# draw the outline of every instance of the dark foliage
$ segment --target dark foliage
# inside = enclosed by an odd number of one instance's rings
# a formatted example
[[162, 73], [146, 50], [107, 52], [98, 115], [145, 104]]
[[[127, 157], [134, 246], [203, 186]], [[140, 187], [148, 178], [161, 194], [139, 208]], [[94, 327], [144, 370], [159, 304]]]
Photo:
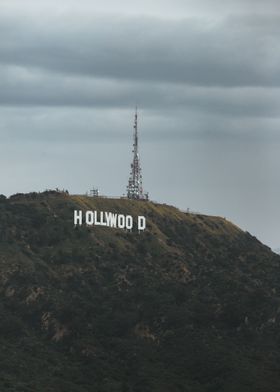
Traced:
[[[274, 254], [254, 237], [221, 218], [184, 214], [173, 207], [138, 201], [99, 199], [69, 196], [67, 192], [47, 191], [43, 193], [18, 194], [7, 199], [0, 194], [0, 296], [0, 391], [135, 392], [225, 392], [280, 391], [280, 296], [280, 257]], [[147, 216], [148, 230], [142, 233], [97, 227], [73, 227], [73, 209], [95, 209]]]

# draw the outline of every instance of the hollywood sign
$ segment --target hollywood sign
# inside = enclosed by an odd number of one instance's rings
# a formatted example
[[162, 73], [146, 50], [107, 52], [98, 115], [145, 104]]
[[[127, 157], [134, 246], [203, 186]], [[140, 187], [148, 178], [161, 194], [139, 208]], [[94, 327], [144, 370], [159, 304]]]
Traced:
[[143, 216], [137, 216], [136, 223], [131, 215], [118, 214], [110, 212], [102, 211], [92, 211], [90, 210], [86, 211], [78, 210], [74, 210], [74, 225], [80, 225], [85, 224], [89, 226], [103, 226], [122, 229], [132, 230], [136, 226], [139, 231], [144, 231], [146, 228], [146, 218]]

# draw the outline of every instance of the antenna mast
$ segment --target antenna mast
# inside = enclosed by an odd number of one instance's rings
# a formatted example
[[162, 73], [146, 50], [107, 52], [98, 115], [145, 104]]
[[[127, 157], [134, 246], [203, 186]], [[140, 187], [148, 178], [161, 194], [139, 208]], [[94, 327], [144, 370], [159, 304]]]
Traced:
[[143, 189], [142, 182], [142, 178], [140, 162], [138, 147], [138, 118], [137, 107], [136, 107], [134, 119], [134, 124], [133, 129], [134, 127], [133, 142], [133, 160], [131, 166], [131, 170], [127, 188], [127, 197], [130, 199], [144, 199], [148, 200], [148, 193], [144, 194]]

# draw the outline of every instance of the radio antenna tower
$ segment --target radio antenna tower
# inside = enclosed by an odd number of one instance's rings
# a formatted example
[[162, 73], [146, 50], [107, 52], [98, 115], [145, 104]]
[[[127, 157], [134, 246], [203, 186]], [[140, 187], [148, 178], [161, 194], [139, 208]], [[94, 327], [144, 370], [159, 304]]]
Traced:
[[133, 151], [133, 160], [131, 166], [131, 170], [127, 188], [127, 197], [130, 199], [141, 199], [148, 200], [148, 193], [143, 193], [142, 178], [140, 162], [138, 147], [138, 118], [137, 107], [136, 107], [134, 119], [134, 123], [133, 148], [132, 153]]

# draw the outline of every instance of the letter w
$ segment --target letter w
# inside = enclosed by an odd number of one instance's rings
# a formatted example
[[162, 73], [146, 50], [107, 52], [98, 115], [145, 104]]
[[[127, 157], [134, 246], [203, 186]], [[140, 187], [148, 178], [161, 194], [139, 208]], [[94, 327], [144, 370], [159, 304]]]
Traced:
[[114, 227], [116, 227], [117, 218], [117, 214], [114, 214], [110, 212], [109, 213], [105, 212], [106, 220], [107, 222], [107, 226]]

